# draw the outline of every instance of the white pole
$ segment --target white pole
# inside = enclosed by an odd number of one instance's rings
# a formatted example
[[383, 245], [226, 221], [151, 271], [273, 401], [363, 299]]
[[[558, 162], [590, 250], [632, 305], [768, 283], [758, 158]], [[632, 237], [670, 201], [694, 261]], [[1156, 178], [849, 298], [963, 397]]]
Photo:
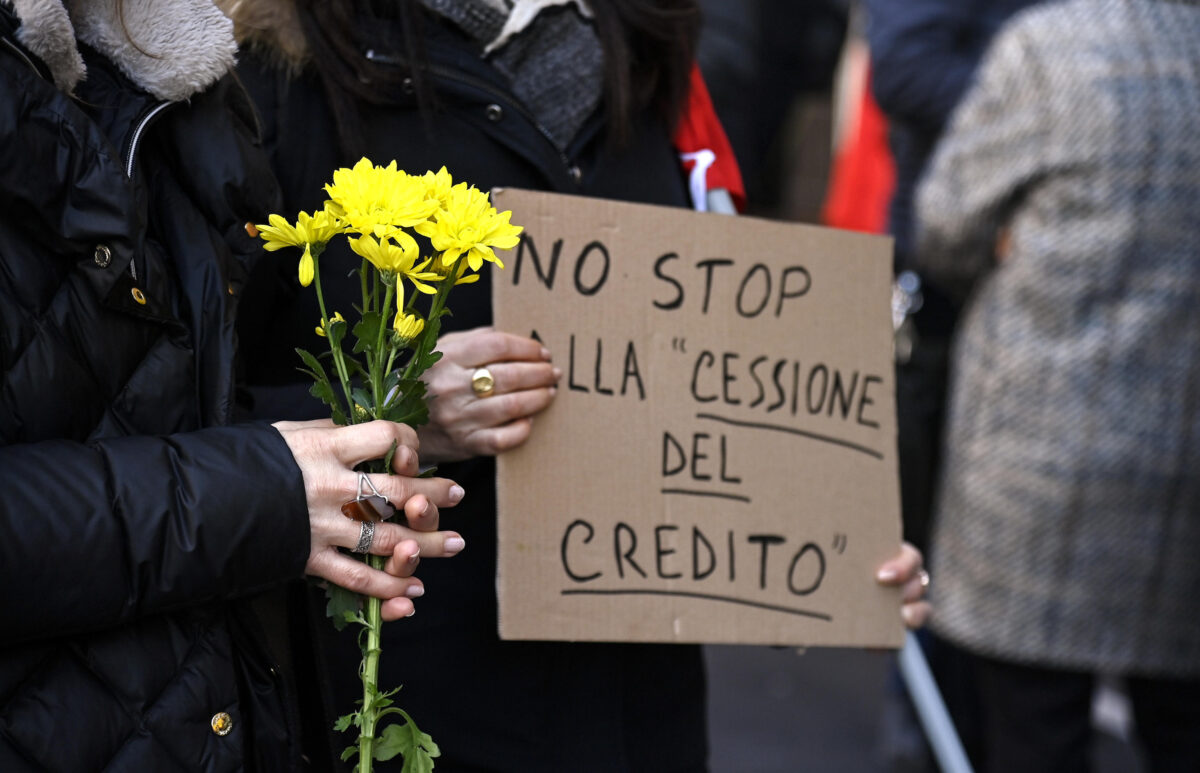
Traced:
[[899, 656], [900, 671], [936, 759], [943, 773], [972, 773], [972, 768], [933, 677], [918, 640], [912, 632], [908, 632]]

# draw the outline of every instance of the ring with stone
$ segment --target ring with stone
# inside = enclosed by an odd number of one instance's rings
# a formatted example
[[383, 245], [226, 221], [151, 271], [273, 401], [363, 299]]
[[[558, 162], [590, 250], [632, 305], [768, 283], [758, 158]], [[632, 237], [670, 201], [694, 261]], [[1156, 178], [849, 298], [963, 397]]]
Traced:
[[929, 572], [924, 569], [921, 569], [918, 576], [922, 589], [926, 589], [930, 586], [931, 580]]
[[494, 394], [495, 383], [494, 379], [490, 371], [485, 367], [479, 367], [472, 373], [471, 388], [477, 397], [484, 398]]
[[360, 472], [358, 476], [358, 489], [356, 497], [342, 504], [341, 511], [347, 518], [358, 521], [372, 521], [387, 520], [395, 514], [396, 510], [386, 498], [376, 488], [367, 474]]

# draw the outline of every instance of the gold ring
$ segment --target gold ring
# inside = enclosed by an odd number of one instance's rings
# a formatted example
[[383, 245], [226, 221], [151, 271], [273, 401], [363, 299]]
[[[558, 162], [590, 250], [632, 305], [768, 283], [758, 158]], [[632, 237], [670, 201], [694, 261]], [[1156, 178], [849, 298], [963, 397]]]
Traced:
[[922, 589], [927, 589], [931, 582], [931, 578], [929, 573], [925, 569], [921, 569], [919, 573], [919, 579]]
[[472, 375], [471, 387], [474, 393], [481, 398], [487, 397], [493, 394], [495, 385], [494, 379], [490, 371], [485, 367], [480, 367], [475, 370]]

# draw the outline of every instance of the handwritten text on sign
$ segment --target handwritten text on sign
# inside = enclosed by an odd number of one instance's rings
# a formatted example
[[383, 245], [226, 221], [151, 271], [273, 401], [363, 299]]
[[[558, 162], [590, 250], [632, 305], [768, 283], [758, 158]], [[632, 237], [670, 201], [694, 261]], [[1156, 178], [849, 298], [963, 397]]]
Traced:
[[890, 246], [887, 240], [817, 228], [514, 190], [496, 191], [496, 203], [527, 229], [520, 247], [505, 255], [506, 270], [494, 274], [496, 327], [541, 338], [565, 373], [555, 405], [537, 418], [531, 442], [498, 462], [501, 633], [505, 638], [723, 642], [890, 646], [901, 641], [897, 594], [874, 584], [874, 568], [897, 551], [899, 535], [889, 309]]

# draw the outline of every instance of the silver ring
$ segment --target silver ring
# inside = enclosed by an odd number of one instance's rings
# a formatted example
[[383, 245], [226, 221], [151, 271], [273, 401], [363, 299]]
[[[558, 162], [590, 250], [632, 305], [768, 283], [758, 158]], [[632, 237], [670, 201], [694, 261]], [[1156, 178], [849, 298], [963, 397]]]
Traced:
[[924, 569], [921, 569], [918, 576], [922, 589], [926, 589], [930, 586], [931, 580], [929, 572]]
[[375, 529], [375, 523], [372, 521], [365, 521], [360, 523], [360, 534], [358, 543], [353, 550], [354, 553], [364, 554], [368, 553], [372, 545]]

